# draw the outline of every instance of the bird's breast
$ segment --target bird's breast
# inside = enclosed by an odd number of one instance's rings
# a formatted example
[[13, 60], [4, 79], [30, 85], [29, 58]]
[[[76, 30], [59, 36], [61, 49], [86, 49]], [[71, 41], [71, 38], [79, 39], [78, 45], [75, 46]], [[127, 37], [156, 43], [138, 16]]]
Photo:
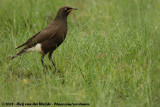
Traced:
[[66, 36], [67, 32], [67, 27], [61, 27], [63, 28], [59, 28], [61, 29], [57, 31], [59, 32], [56, 33], [57, 38], [62, 39], [60, 40], [64, 40]]

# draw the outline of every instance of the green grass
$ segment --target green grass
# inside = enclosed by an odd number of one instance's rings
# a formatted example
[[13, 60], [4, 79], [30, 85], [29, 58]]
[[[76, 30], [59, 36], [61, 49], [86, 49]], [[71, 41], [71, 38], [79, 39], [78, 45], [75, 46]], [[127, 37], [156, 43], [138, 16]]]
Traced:
[[[160, 0], [100, 0], [99, 1], [93, 0], [13, 0], [0, 0], [0, 103], [5, 102], [48, 102], [53, 103], [57, 102], [62, 103], [90, 103], [90, 106], [103, 107], [158, 107], [160, 104], [160, 29]], [[54, 53], [53, 58], [58, 68], [62, 71], [61, 76], [57, 74], [53, 75], [52, 72], [54, 68], [51, 70], [45, 71], [49, 73], [44, 73], [40, 60], [40, 54], [36, 53], [27, 53], [11, 61], [7, 59], [19, 51], [14, 48], [20, 45], [37, 32], [46, 27], [51, 18], [55, 17], [57, 11], [60, 7], [66, 5], [80, 9], [77, 11], [73, 11], [68, 18], [68, 32], [67, 37], [64, 42]], [[45, 63], [51, 66], [51, 64], [46, 56]], [[29, 77], [28, 75], [32, 73]]]

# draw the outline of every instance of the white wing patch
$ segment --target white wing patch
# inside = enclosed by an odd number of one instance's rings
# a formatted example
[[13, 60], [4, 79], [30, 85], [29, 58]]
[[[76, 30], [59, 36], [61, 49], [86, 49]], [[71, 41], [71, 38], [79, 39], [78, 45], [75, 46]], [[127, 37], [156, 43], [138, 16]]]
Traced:
[[42, 52], [41, 45], [40, 43], [35, 46], [26, 50], [26, 52]]

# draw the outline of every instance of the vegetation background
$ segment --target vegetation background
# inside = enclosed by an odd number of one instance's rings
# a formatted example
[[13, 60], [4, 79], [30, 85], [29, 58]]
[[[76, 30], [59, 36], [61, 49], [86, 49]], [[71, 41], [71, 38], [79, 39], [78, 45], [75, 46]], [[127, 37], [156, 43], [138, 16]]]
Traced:
[[[160, 105], [160, 28], [160, 0], [80, 0], [0, 0], [0, 103], [7, 102], [12, 102], [16, 104], [18, 102], [28, 102], [73, 103], [88, 103], [92, 106], [99, 107], [157, 107]], [[68, 33], [65, 41], [54, 53], [53, 59], [56, 63], [56, 66], [61, 70], [61, 74], [53, 74], [54, 68], [49, 69], [44, 72], [40, 60], [40, 54], [36, 53], [27, 53], [11, 61], [8, 60], [10, 56], [14, 55], [19, 50], [15, 50], [16, 47], [26, 41], [30, 37], [42, 29], [46, 27], [49, 22], [54, 18], [59, 8], [65, 5], [78, 8], [78, 11], [73, 11], [68, 18]], [[50, 61], [45, 57], [45, 63], [51, 66]]]

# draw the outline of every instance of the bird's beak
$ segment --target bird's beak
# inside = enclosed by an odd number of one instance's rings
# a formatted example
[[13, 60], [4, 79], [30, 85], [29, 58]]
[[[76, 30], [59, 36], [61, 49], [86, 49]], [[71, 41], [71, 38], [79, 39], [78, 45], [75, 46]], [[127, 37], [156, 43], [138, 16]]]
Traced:
[[70, 9], [66, 12], [68, 12], [75, 10], [79, 10], [76, 8], [71, 8], [73, 9]]
[[79, 10], [77, 8], [73, 8], [75, 10]]

